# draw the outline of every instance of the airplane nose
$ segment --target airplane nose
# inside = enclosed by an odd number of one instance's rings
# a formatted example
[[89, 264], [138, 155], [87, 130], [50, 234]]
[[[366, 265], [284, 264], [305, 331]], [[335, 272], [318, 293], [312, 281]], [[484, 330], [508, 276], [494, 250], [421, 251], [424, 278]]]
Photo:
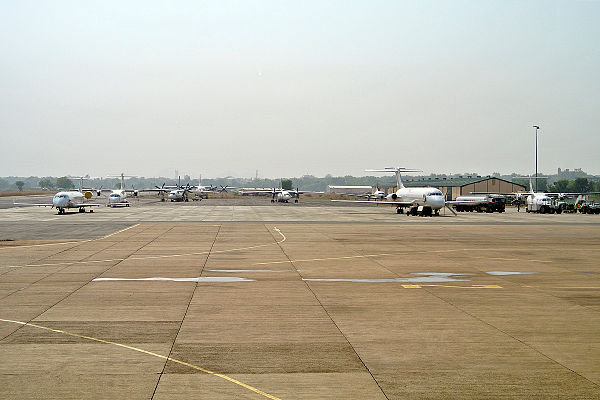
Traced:
[[57, 199], [53, 199], [53, 205], [56, 207], [62, 207], [66, 204], [67, 200], [62, 198], [55, 198]]
[[427, 203], [433, 208], [441, 208], [443, 207], [445, 203], [443, 197], [439, 196], [431, 196], [427, 198]]

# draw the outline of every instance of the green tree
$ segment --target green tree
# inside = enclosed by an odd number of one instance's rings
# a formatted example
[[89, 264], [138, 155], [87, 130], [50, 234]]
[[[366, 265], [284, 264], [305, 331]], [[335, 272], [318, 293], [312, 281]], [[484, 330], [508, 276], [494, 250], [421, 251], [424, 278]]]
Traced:
[[64, 189], [69, 189], [74, 188], [74, 185], [72, 181], [67, 177], [59, 177], [61, 178], [57, 178], [56, 185], [56, 187]]
[[41, 188], [50, 189], [55, 187], [55, 185], [53, 181], [51, 179], [47, 178], [43, 178], [38, 183]]
[[281, 181], [281, 185], [283, 190], [292, 190], [293, 188], [293, 183], [291, 179], [282, 179]]
[[23, 187], [25, 183], [24, 181], [19, 181], [21, 180], [17, 181], [16, 180], [15, 184], [19, 191], [22, 191], [23, 189]]
[[593, 188], [587, 178], [576, 178], [573, 184], [573, 191], [576, 192], [587, 192], [592, 190]]
[[563, 193], [568, 191], [569, 183], [569, 182], [570, 181], [562, 179], [564, 180], [558, 180], [548, 189], [552, 192], [554, 192]]

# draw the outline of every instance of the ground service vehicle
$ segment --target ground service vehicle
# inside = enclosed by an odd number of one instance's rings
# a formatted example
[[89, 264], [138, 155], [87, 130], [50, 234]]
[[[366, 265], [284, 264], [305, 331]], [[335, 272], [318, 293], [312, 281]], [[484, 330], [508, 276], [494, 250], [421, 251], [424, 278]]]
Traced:
[[459, 196], [453, 203], [455, 210], [461, 212], [486, 212], [491, 213], [495, 211], [501, 213], [505, 211], [506, 200], [504, 196], [489, 194], [488, 195], [472, 196]]

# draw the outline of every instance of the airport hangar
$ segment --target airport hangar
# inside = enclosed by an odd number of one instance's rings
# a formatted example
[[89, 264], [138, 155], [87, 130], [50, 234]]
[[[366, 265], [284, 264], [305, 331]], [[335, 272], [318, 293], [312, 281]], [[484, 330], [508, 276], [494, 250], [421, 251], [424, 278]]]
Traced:
[[[455, 200], [458, 196], [469, 195], [473, 192], [484, 192], [507, 193], [522, 192], [528, 189], [524, 186], [510, 181], [495, 177], [488, 176], [484, 177], [478, 176], [467, 176], [465, 177], [450, 178], [442, 177], [429, 177], [414, 179], [403, 177], [403, 184], [407, 187], [419, 187], [428, 186], [437, 188], [442, 191], [446, 200]], [[393, 187], [380, 188], [388, 193], [397, 191], [395, 186]]]

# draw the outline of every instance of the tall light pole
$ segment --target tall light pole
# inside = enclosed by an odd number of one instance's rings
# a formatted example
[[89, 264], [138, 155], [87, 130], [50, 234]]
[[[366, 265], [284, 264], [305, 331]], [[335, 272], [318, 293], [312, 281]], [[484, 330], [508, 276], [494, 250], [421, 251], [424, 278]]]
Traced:
[[537, 187], [538, 167], [538, 131], [540, 128], [539, 126], [535, 125], [532, 127], [535, 128], [536, 135], [535, 148], [535, 190], [537, 193]]

